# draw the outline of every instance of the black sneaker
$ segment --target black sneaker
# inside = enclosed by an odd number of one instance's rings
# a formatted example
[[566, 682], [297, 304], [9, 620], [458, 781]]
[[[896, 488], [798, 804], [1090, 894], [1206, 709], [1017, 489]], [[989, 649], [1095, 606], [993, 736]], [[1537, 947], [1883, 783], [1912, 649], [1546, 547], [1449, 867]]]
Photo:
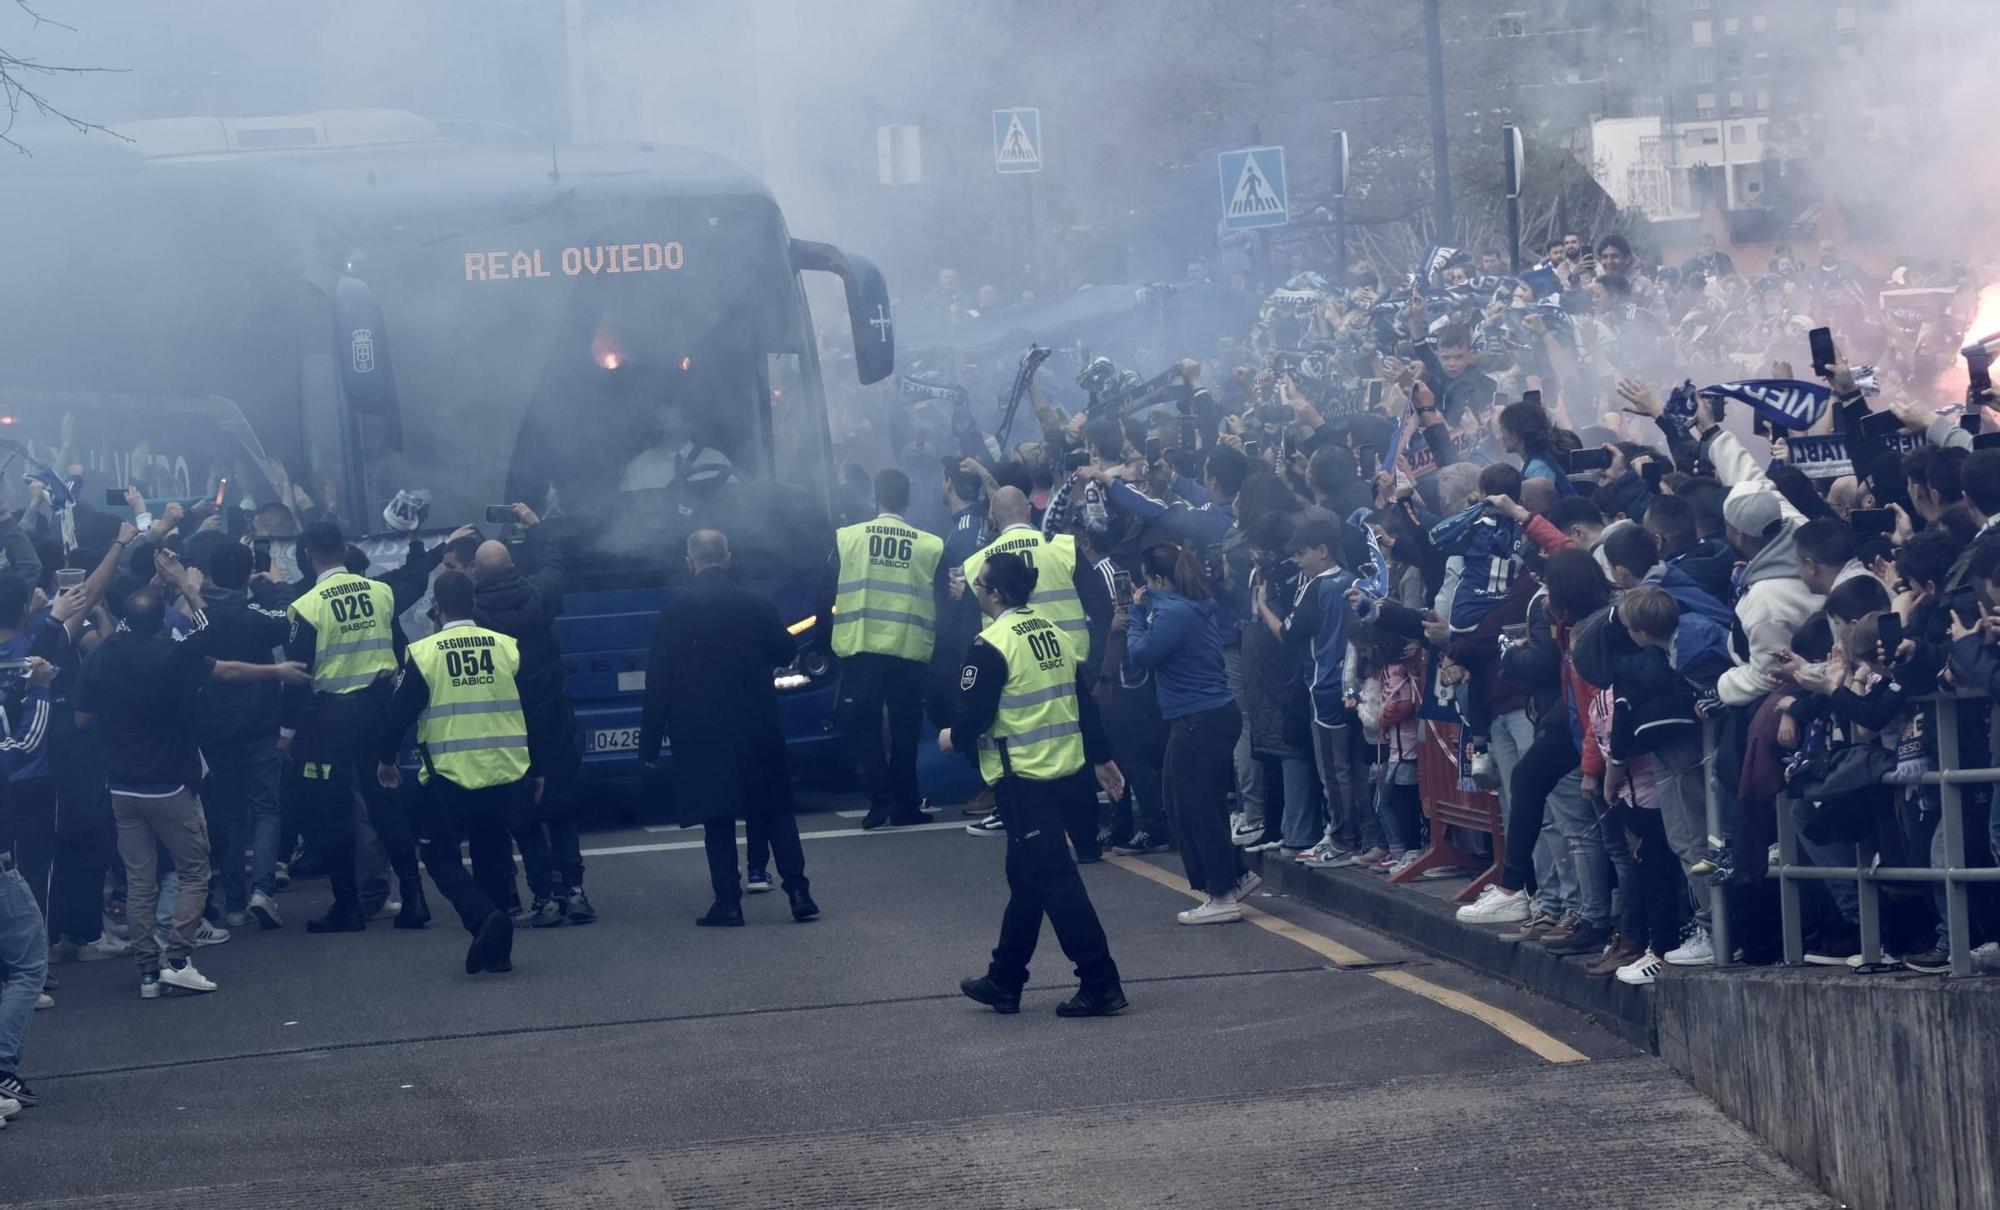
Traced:
[[596, 922], [598, 916], [582, 887], [571, 888], [567, 902], [566, 917], [570, 925], [582, 925]]
[[1120, 986], [1114, 985], [1109, 988], [1094, 992], [1080, 989], [1074, 997], [1057, 1005], [1056, 1012], [1059, 1017], [1070, 1018], [1110, 1016], [1126, 1010], [1129, 1004]]
[[876, 830], [890, 823], [890, 812], [888, 806], [875, 806], [870, 809], [863, 820], [861, 825], [864, 830]]
[[1167, 851], [1171, 846], [1161, 840], [1156, 839], [1144, 832], [1138, 832], [1127, 843], [1113, 847], [1111, 851], [1117, 854], [1130, 856], [1145, 855]]
[[1020, 1006], [1020, 991], [1003, 988], [986, 975], [978, 978], [966, 979], [961, 982], [961, 992], [969, 998], [992, 1008], [1000, 1014], [1017, 1014]]
[[10, 1098], [30, 1108], [38, 1103], [38, 1097], [14, 1074], [8, 1073], [0, 1076], [0, 1099]]
[[1951, 968], [1951, 956], [1949, 952], [1935, 947], [1922, 953], [1901, 956], [1900, 960], [1904, 966], [1914, 971], [1927, 974], [1947, 974]]

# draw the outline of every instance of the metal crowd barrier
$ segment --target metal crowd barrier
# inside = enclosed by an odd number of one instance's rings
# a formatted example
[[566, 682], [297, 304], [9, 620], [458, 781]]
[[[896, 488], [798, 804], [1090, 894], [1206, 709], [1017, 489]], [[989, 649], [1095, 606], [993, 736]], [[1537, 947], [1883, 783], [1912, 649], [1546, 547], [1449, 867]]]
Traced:
[[[1780, 857], [1768, 870], [1779, 881], [1785, 963], [1804, 964], [1804, 944], [1799, 885], [1805, 881], [1854, 881], [1858, 888], [1862, 964], [1882, 963], [1879, 885], [1884, 882], [1944, 883], [1951, 975], [1975, 975], [1968, 901], [1969, 883], [2000, 882], [2000, 867], [1967, 867], [1962, 786], [2000, 781], [2000, 769], [1959, 770], [1959, 722], [1953, 696], [1941, 695], [1923, 700], [1935, 703], [1938, 770], [1914, 780], [1886, 783], [1897, 786], [1920, 783], [1939, 787], [1944, 865], [1937, 867], [1874, 867], [1875, 846], [1865, 842], [1857, 844], [1857, 865], [1848, 868], [1800, 864], [1800, 840], [1790, 810], [1795, 795], [1779, 794], [1777, 829]], [[1712, 902], [1714, 944], [1719, 964], [1734, 953], [1727, 941], [1720, 893]], [[1721, 836], [1717, 788], [1712, 775], [1707, 786], [1711, 835]], [[1711, 729], [1709, 751], [1715, 751]]]

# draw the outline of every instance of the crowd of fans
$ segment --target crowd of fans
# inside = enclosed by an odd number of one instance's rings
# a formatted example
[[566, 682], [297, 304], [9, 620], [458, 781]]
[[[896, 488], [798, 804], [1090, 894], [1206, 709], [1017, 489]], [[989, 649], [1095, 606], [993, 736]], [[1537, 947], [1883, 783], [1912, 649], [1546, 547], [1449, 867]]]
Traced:
[[[308, 931], [351, 931], [377, 915], [396, 914], [399, 927], [420, 927], [428, 916], [412, 862], [404, 869], [414, 802], [381, 809], [398, 787], [386, 773], [378, 786], [373, 751], [402, 751], [407, 725], [378, 711], [359, 739], [368, 746], [367, 784], [318, 785], [333, 776], [322, 755], [293, 750], [294, 711], [283, 695], [313, 691], [312, 655], [287, 607], [329, 576], [367, 571], [372, 560], [324, 517], [302, 519], [286, 505], [267, 505], [251, 518], [229, 518], [215, 503], [163, 505], [155, 516], [137, 487], [128, 496], [132, 522], [82, 503], [72, 490], [59, 510], [39, 491], [24, 515], [7, 515], [0, 582], [0, 922], [0, 1124], [36, 1098], [17, 1074], [32, 1014], [56, 1007], [57, 963], [119, 958], [139, 965], [141, 996], [218, 990], [192, 959], [244, 927], [286, 928], [280, 895], [294, 880], [330, 876], [358, 887], [358, 916], [307, 921]], [[509, 636], [519, 653], [515, 675], [534, 772], [534, 801], [525, 794], [501, 825], [520, 852], [529, 895], [520, 895], [511, 864], [478, 872], [496, 907], [521, 928], [591, 923], [596, 913], [584, 891], [576, 819], [582, 771], [554, 627], [565, 583], [561, 553], [530, 508], [514, 506], [515, 543], [491, 542], [469, 526], [431, 545], [412, 539], [403, 565], [378, 576], [385, 605], [399, 616], [428, 598], [434, 575], [457, 576], [465, 598], [454, 616]], [[325, 788], [354, 819], [334, 824], [314, 790]], [[396, 659], [407, 644], [399, 621], [393, 625]], [[226, 519], [246, 532], [227, 536]]]
[[[1854, 867], [1859, 842], [1894, 866], [1942, 864], [1939, 790], [1917, 776], [1938, 767], [1936, 711], [1957, 713], [1958, 768], [1986, 766], [1989, 711], [1983, 699], [1931, 700], [1939, 691], [1989, 691], [1999, 670], [2000, 449], [1987, 449], [1947, 386], [1974, 303], [1963, 266], [1912, 268], [1875, 281], [1826, 242], [1809, 261], [1780, 246], [1764, 271], [1745, 276], [1711, 238], [1679, 267], [1641, 267], [1623, 237], [1555, 239], [1531, 270], [1506, 276], [1499, 256], [1435, 248], [1405, 276], [1352, 265], [1342, 287], [1303, 271], [1265, 295], [1250, 331], [1221, 334], [1215, 356], [1181, 359], [1166, 383], [1104, 364], [1027, 388], [1037, 433], [1002, 449], [1002, 415], [938, 389], [878, 419], [906, 470], [943, 486], [930, 525], [947, 538], [946, 570], [997, 532], [1027, 526], [1074, 538], [1098, 696], [1129, 791], [1077, 854], [1179, 852], [1205, 902], [1184, 923], [1228, 922], [1257, 875], [1217, 843], [1317, 866], [1404, 875], [1430, 846], [1429, 798], [1493, 790], [1503, 819], [1504, 872], [1457, 915], [1583, 962], [1591, 975], [1647, 985], [1667, 966], [1713, 963], [1712, 888], [1728, 885], [1739, 959], [1771, 962], [1779, 956], [1778, 897], [1766, 871], [1780, 828], [1796, 828], [1808, 862]], [[1942, 886], [1890, 885], [1883, 944], [1911, 970], [1947, 969]], [[1853, 883], [1808, 884], [1808, 959], [1854, 963], [1860, 950]], [[969, 634], [941, 582], [938, 677], [951, 677]], [[1965, 787], [1968, 863], [1992, 863], [1985, 787]], [[1991, 905], [1976, 898], [1976, 939], [1995, 950]], [[1419, 759], [1427, 743], [1449, 752], [1450, 785]], [[1723, 802], [1724, 836], [1710, 835], [1710, 784]], [[1484, 837], [1454, 836], [1453, 852], [1486, 853]], [[1825, 326], [1839, 351], [1807, 365]]]
[[[871, 421], [926, 492], [908, 511], [943, 537], [928, 713], [947, 726], [963, 657], [980, 623], [960, 568], [988, 544], [1074, 543], [1074, 575], [1039, 581], [1060, 624], [1073, 590], [1093, 693], [1127, 790], [1071, 838], [1079, 861], [1176, 849], [1202, 902], [1182, 923], [1230, 923], [1261, 878], [1243, 854], [1406, 877], [1436, 841], [1429, 802], [1441, 792], [1497, 794], [1506, 853], [1500, 875], [1458, 917], [1585, 962], [1590, 974], [1646, 985], [1668, 965], [1712, 963], [1712, 891], [1726, 885], [1742, 959], [1776, 957], [1776, 897], [1766, 871], [1779, 829], [1795, 829], [1808, 861], [1851, 867], [1862, 844], [1892, 867], [1941, 863], [1938, 712], [1951, 711], [1961, 769], [1990, 763], [1990, 696], [2000, 685], [2000, 454], [1977, 435], [1985, 409], [1934, 406], [1966, 319], [1963, 269], [1926, 270], [1875, 283], [1826, 244], [1809, 264], [1782, 250], [1751, 278], [1710, 242], [1678, 268], [1641, 269], [1623, 238], [1554, 240], [1531, 271], [1505, 276], [1498, 256], [1437, 249], [1399, 280], [1353, 265], [1340, 286], [1304, 271], [1245, 307], [1241, 279], [1217, 306], [1197, 265], [1180, 297], [1193, 315], [1251, 324], [1151, 381], [1096, 358], [1070, 381], [1020, 376], [1036, 434], [1003, 449], [1001, 414], [936, 381]], [[326, 863], [300, 842], [302, 786], [279, 694], [307, 674], [285, 658], [285, 608], [315, 577], [272, 567], [264, 541], [300, 532], [290, 507], [270, 504], [234, 539], [213, 507], [151, 511], [135, 487], [131, 522], [41, 494], [0, 523], [0, 756], [8, 775], [0, 836], [0, 1118], [34, 1099], [16, 1075], [28, 1017], [60, 988], [47, 963], [138, 955], [173, 986], [213, 991], [189, 956], [248, 924], [282, 928], [278, 893]], [[532, 759], [551, 803], [510, 822], [531, 892], [493, 886], [495, 905], [534, 927], [589, 922], [573, 808], [581, 769], [552, 627], [562, 598], [562, 557], [526, 506], [514, 506], [535, 574], [468, 527], [382, 576], [399, 615], [423, 599], [439, 565], [476, 581], [472, 620], [518, 638]], [[1912, 970], [1947, 968], [1942, 889], [1889, 886], [1884, 944]], [[422, 908], [402, 842], [359, 819], [362, 916]], [[1861, 909], [1851, 883], [1830, 881], [1812, 909], [1810, 960], [1853, 961]], [[1967, 861], [1991, 865], [2000, 830], [1984, 787], [1966, 788]], [[371, 561], [320, 525], [321, 574]], [[875, 515], [854, 466], [836, 504], [844, 522]], [[1790, 368], [1820, 326], [1839, 341], [1802, 382]], [[984, 794], [967, 806], [978, 835], [1005, 833]], [[1978, 900], [1974, 933], [1993, 950], [1992, 904]], [[124, 919], [127, 898], [157, 904], [155, 920]], [[1725, 804], [1723, 836], [1707, 824], [1710, 790]], [[206, 852], [175, 831], [205, 819]], [[1445, 786], [1426, 748], [1450, 749]]]

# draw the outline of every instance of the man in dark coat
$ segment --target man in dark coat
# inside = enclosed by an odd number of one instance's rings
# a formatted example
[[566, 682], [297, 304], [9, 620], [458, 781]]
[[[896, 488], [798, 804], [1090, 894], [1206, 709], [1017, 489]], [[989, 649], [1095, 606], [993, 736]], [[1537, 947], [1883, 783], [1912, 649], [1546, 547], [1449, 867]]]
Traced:
[[810, 896], [791, 795], [784, 737], [772, 674], [795, 659], [797, 647], [769, 601], [735, 584], [728, 575], [730, 555], [726, 537], [717, 530], [700, 530], [688, 538], [687, 559], [694, 576], [686, 594], [663, 610], [657, 623], [649, 663], [637, 754], [649, 764], [656, 760], [664, 734], [673, 754], [673, 789], [680, 826], [703, 825], [715, 902], [695, 923], [704, 927], [743, 925], [735, 827], [737, 819], [757, 820], [765, 830], [795, 921], [814, 919], [820, 911]]

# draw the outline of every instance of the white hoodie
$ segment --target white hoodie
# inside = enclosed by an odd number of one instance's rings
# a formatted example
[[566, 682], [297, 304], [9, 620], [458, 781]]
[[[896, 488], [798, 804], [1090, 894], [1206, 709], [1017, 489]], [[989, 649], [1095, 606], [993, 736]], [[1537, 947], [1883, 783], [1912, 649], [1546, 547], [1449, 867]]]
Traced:
[[1753, 705], [1776, 686], [1775, 666], [1798, 628], [1823, 605], [1824, 598], [1812, 592], [1798, 575], [1795, 533], [1804, 518], [1783, 496], [1733, 435], [1718, 428], [1709, 440], [1707, 455], [1717, 469], [1717, 477], [1726, 487], [1769, 492], [1777, 497], [1784, 522], [1783, 531], [1748, 562], [1742, 575], [1742, 590], [1733, 607], [1748, 650], [1747, 660], [1738, 650], [1738, 664], [1718, 678], [1718, 695], [1724, 704], [1734, 706]]

